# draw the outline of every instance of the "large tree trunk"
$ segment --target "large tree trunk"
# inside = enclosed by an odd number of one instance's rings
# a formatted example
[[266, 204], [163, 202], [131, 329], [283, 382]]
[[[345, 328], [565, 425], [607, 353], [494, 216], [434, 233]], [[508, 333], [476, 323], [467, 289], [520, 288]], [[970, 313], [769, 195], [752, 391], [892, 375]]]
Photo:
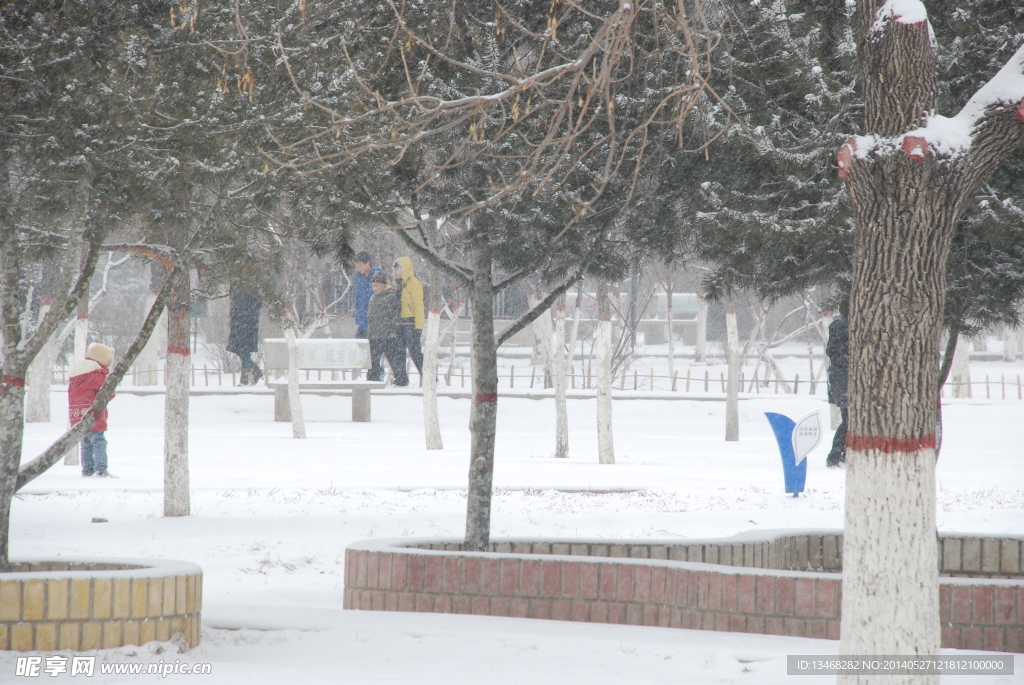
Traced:
[[164, 474], [164, 515], [169, 517], [190, 515], [188, 444], [189, 390], [190, 372], [190, 291], [189, 276], [186, 271], [175, 286], [168, 306], [165, 409]]
[[470, 421], [471, 447], [468, 487], [465, 546], [466, 550], [483, 551], [488, 549], [489, 541], [497, 409], [497, 350], [493, 318], [494, 288], [492, 277], [492, 259], [490, 248], [484, 240], [475, 240], [470, 249], [473, 273], [473, 284], [468, 293], [471, 309], [473, 375], [473, 396]]
[[[937, 51], [922, 4], [862, 0], [857, 3], [858, 81], [864, 92], [864, 138], [850, 138], [838, 154], [839, 176], [847, 179], [856, 222], [850, 302], [849, 432], [847, 438], [843, 588], [840, 650], [843, 655], [900, 654], [935, 657], [940, 643], [938, 576], [935, 513], [936, 412], [939, 402], [936, 376], [945, 292], [946, 258], [964, 204], [1010, 154], [1024, 143], [1024, 82], [1021, 77], [1024, 48], [954, 117], [953, 129], [969, 131], [969, 146], [951, 150], [941, 145], [944, 136], [930, 127], [923, 129], [936, 105]], [[840, 676], [839, 683], [914, 685], [938, 684], [939, 676]]]
[[739, 349], [738, 332], [734, 300], [731, 290], [725, 297], [725, 310], [727, 334], [727, 354], [728, 372], [726, 390], [726, 422], [725, 441], [739, 441], [738, 403], [739, 377], [741, 367]]
[[[29, 368], [26, 414], [25, 421], [31, 423], [48, 423], [51, 419], [51, 406], [50, 399], [54, 365], [58, 351], [55, 341], [56, 335], [50, 335], [39, 354]], [[41, 301], [37, 321], [41, 322], [51, 307], [53, 301], [48, 299]]]
[[566, 395], [567, 387], [567, 364], [565, 346], [566, 339], [565, 320], [565, 294], [559, 298], [556, 308], [554, 340], [554, 373], [556, 414], [555, 431], [555, 458], [567, 458], [569, 454], [568, 427]]
[[597, 285], [598, 317], [596, 348], [597, 380], [596, 394], [597, 404], [597, 428], [599, 464], [615, 464], [612, 422], [612, 412], [611, 391], [612, 379], [611, 375], [612, 349], [611, 310], [607, 283], [599, 281]]
[[429, 308], [423, 336], [423, 375], [421, 379], [425, 440], [427, 450], [443, 450], [443, 442], [440, 429], [437, 399], [438, 354], [440, 341], [440, 315], [442, 310], [440, 292], [440, 279], [435, 271], [432, 279], [433, 283], [430, 287]]

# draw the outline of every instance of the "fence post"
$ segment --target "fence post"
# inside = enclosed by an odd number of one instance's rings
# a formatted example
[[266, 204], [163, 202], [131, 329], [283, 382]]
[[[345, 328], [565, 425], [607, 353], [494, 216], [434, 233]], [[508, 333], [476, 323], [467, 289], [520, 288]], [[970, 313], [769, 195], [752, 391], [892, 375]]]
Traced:
[[653, 392], [655, 388], [654, 387], [654, 375], [653, 366], [650, 370], [650, 383], [651, 391]]
[[990, 390], [989, 377], [986, 373], [985, 379], [986, 397], [986, 399], [990, 399]]
[[514, 365], [511, 365], [510, 370], [510, 389], [514, 388]]
[[798, 394], [799, 384], [799, 374], [796, 374], [794, 382], [794, 395]]
[[534, 386], [535, 377], [536, 373], [536, 366], [532, 367], [530, 385], [531, 390]]
[[725, 393], [726, 391], [726, 384], [725, 375], [724, 373], [720, 373], [720, 377], [722, 389], [722, 392]]

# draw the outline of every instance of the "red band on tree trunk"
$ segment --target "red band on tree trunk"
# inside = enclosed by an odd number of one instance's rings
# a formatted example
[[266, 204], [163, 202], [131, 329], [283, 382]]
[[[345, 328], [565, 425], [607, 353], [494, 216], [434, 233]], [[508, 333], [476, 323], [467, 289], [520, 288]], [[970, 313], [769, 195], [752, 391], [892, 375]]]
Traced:
[[89, 317], [88, 313], [86, 312], [84, 313], [80, 313], [77, 315], [77, 319], [88, 319]]
[[474, 403], [478, 404], [489, 403], [496, 403], [498, 398], [497, 393], [476, 393], [474, 397]]
[[609, 321], [611, 320], [610, 316], [599, 316], [598, 319], [600, 321]]
[[1016, 110], [1016, 115], [1018, 120], [1024, 122], [1024, 100], [1021, 100], [1018, 104]]
[[186, 346], [174, 346], [168, 345], [167, 350], [167, 354], [176, 354], [184, 356], [190, 356], [190, 349]]
[[922, 163], [929, 154], [928, 142], [924, 137], [918, 136], [904, 136], [902, 148], [904, 154], [914, 160]]
[[20, 377], [9, 375], [3, 375], [0, 379], [0, 383], [10, 386], [17, 387], [25, 387], [25, 379]]
[[430, 312], [435, 314], [439, 314], [443, 311], [443, 307], [432, 307], [431, 309], [430, 307]]
[[867, 436], [847, 435], [846, 444], [847, 449], [859, 451], [877, 451], [885, 453], [907, 453], [919, 451], [925, 449], [934, 449], [936, 445], [935, 434], [925, 436], [902, 438], [875, 436]]

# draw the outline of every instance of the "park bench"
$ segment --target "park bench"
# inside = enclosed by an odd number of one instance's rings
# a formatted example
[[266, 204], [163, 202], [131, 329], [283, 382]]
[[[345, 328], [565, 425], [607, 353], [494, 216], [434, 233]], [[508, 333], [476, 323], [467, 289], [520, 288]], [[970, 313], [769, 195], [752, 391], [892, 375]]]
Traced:
[[[367, 380], [361, 377], [363, 369], [370, 369], [369, 341], [359, 339], [300, 339], [296, 341], [298, 349], [299, 391], [311, 392], [334, 390], [352, 390], [352, 422], [369, 422], [371, 418], [371, 390], [384, 388], [385, 382]], [[264, 339], [264, 350], [267, 373], [283, 372], [286, 377], [270, 380], [267, 385], [275, 391], [274, 421], [291, 421], [291, 414], [288, 396], [288, 357], [286, 339]], [[317, 375], [315, 379], [310, 378], [312, 371]], [[329, 374], [330, 378], [324, 380], [325, 371]], [[350, 371], [354, 378], [346, 378]]]

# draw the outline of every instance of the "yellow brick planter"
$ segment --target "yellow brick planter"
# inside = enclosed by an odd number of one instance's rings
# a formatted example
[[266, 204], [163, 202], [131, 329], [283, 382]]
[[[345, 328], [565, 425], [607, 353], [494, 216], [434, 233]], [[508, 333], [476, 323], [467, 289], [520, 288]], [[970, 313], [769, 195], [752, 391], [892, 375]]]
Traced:
[[61, 560], [24, 558], [12, 561], [12, 572], [0, 574], [0, 649], [19, 651], [85, 650], [144, 644], [153, 640], [166, 641], [179, 634], [191, 648], [200, 642], [200, 623], [202, 600], [202, 569], [192, 562], [145, 559], [89, 559]]

